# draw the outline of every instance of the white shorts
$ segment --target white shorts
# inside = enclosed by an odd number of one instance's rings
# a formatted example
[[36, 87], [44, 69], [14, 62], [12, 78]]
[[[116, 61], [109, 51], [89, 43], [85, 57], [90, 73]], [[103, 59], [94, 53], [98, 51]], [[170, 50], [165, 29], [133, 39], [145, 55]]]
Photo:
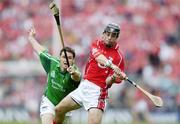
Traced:
[[70, 94], [71, 98], [81, 106], [84, 106], [85, 109], [88, 110], [91, 108], [98, 108], [104, 110], [106, 106], [106, 102], [105, 98], [107, 97], [107, 90], [105, 89], [101, 89], [100, 87], [93, 83], [87, 80], [83, 80], [80, 84], [78, 88], [72, 92]]
[[[41, 99], [40, 108], [40, 116], [41, 116], [48, 113], [49, 114], [55, 115], [55, 107], [49, 99], [43, 95]], [[72, 114], [73, 113], [69, 112], [65, 115], [67, 116], [71, 116]]]

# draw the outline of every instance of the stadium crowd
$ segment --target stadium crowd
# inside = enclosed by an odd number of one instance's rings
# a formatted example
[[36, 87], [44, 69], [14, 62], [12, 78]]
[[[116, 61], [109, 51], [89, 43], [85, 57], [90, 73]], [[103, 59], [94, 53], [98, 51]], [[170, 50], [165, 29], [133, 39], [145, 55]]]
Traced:
[[[180, 4], [179, 0], [88, 0], [61, 0], [61, 2], [63, 34], [65, 40], [65, 44], [74, 48], [77, 54], [77, 62], [80, 68], [83, 70], [85, 62], [87, 59], [90, 41], [99, 34], [102, 33], [101, 27], [112, 21], [119, 24], [121, 28], [121, 32], [119, 40], [120, 47], [125, 55], [126, 69], [126, 73], [135, 80], [139, 80], [144, 83], [145, 87], [152, 89], [152, 93], [155, 93], [161, 96], [166, 102], [165, 107], [166, 108], [160, 111], [173, 112], [179, 109], [180, 105], [179, 99], [180, 93], [180, 56], [180, 13], [179, 8]], [[53, 46], [51, 40], [53, 40], [53, 18], [48, 7], [48, 0], [1, 0], [0, 3], [0, 58], [1, 62], [11, 61], [15, 62], [32, 60], [36, 58], [33, 53], [30, 45], [27, 40], [27, 30], [29, 25], [34, 25], [38, 33], [38, 37], [42, 43], [49, 47], [52, 51], [57, 48]], [[19, 81], [19, 77], [0, 77], [0, 106], [18, 105], [22, 105], [25, 103], [29, 103], [29, 99], [35, 100], [34, 104], [38, 103], [41, 95], [41, 91], [44, 85], [42, 84], [45, 79], [44, 75], [40, 75], [28, 78], [23, 77]], [[124, 107], [126, 98], [123, 98], [126, 96], [129, 86], [123, 86], [127, 91], [123, 90], [119, 90], [116, 99], [112, 102], [111, 107]], [[7, 67], [0, 66], [0, 70], [3, 74], [3, 69]], [[154, 111], [149, 105], [150, 111]], [[22, 91], [26, 88], [29, 91]], [[35, 106], [36, 112], [38, 107]]]

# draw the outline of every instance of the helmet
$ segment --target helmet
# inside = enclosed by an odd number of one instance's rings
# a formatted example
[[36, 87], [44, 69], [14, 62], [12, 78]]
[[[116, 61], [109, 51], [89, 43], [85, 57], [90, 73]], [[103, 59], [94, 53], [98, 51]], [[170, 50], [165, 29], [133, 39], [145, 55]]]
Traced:
[[111, 23], [109, 24], [105, 27], [103, 34], [104, 33], [106, 32], [117, 33], [117, 38], [120, 32], [120, 28], [117, 24], [113, 23]]

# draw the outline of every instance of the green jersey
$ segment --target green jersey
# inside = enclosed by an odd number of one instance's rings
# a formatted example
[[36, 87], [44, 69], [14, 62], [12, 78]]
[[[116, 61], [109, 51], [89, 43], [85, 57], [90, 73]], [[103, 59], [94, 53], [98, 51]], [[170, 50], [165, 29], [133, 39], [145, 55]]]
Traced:
[[[60, 61], [56, 58], [50, 55], [47, 51], [44, 51], [39, 54], [39, 55], [41, 63], [47, 74], [47, 84], [45, 89], [44, 94], [54, 105], [56, 105], [67, 95], [72, 91], [78, 87], [79, 82], [74, 81], [71, 77], [71, 76], [67, 71], [65, 72], [62, 71], [60, 67]], [[78, 70], [77, 66], [73, 65], [76, 70], [78, 71]]]

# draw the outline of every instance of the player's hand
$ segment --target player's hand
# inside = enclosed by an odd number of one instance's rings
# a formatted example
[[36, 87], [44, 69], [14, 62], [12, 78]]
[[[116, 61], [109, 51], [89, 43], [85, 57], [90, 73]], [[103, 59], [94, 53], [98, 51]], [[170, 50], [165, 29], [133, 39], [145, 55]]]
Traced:
[[121, 69], [117, 66], [113, 64], [112, 66], [111, 64], [111, 67], [116, 75], [119, 75], [121, 73]]
[[121, 80], [125, 80], [127, 76], [126, 75], [125, 73], [121, 71], [122, 72], [118, 75], [117, 75]]
[[114, 65], [112, 65], [111, 68], [112, 68], [114, 72], [114, 76], [117, 77], [118, 77], [122, 80], [126, 79], [126, 74], [122, 71], [121, 70], [118, 66]]
[[29, 39], [34, 38], [35, 38], [36, 32], [34, 27], [31, 27], [29, 30], [29, 38], [28, 36]]
[[72, 76], [75, 72], [75, 70], [73, 66], [69, 66], [67, 69], [67, 70]]

